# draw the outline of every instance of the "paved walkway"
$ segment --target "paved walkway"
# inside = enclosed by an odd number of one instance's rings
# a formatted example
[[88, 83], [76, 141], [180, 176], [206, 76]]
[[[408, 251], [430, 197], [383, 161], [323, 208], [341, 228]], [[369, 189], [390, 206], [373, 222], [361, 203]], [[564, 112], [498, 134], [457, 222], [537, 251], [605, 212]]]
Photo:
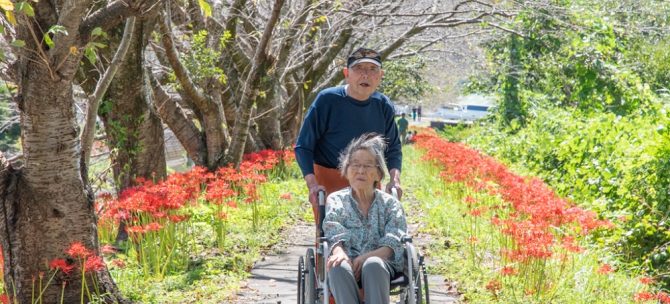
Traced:
[[[285, 234], [287, 242], [280, 247], [275, 254], [268, 255], [262, 260], [256, 263], [251, 272], [251, 277], [238, 294], [238, 298], [228, 303], [253, 303], [262, 304], [297, 303], [297, 266], [299, 257], [304, 255], [307, 249], [313, 245], [314, 235], [314, 227], [303, 223], [293, 227]], [[429, 275], [430, 297], [430, 302], [443, 304], [452, 303], [458, 303], [458, 293], [452, 289], [442, 276]], [[414, 241], [418, 248], [426, 240], [418, 236]], [[414, 231], [415, 226], [409, 229]]]

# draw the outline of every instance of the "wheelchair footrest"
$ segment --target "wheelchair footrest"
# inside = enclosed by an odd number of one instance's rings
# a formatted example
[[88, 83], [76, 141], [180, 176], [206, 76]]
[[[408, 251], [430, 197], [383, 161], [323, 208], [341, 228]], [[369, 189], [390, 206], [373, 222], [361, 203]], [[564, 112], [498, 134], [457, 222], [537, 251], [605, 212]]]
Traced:
[[409, 280], [406, 275], [402, 274], [401, 274], [392, 279], [390, 283], [390, 288], [391, 290], [396, 288], [399, 287], [404, 287], [408, 285], [409, 284]]

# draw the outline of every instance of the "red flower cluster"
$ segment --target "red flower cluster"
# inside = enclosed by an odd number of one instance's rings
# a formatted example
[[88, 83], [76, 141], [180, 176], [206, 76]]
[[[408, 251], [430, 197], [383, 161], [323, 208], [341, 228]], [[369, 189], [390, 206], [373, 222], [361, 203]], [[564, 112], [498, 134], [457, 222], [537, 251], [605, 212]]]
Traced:
[[[79, 261], [81, 269], [86, 273], [95, 272], [99, 272], [105, 268], [105, 264], [101, 256], [96, 255], [94, 251], [87, 248], [80, 242], [73, 242], [65, 251], [70, 257]], [[49, 266], [50, 270], [60, 271], [67, 275], [71, 273], [78, 266], [74, 264], [70, 264], [66, 259], [56, 258], [50, 261]]]
[[65, 259], [55, 259], [50, 262], [49, 267], [50, 269], [58, 271], [61, 271], [66, 274], [70, 274], [72, 270], [73, 270], [75, 266], [74, 265], [70, 265]]
[[608, 274], [614, 272], [614, 271], [613, 267], [609, 264], [606, 263], [601, 265], [597, 272], [600, 274]]
[[[595, 229], [603, 227], [609, 227], [611, 223], [597, 219], [597, 215], [593, 212], [572, 206], [565, 200], [559, 197], [545, 184], [537, 178], [528, 179], [515, 174], [504, 165], [485, 155], [460, 143], [452, 143], [442, 139], [432, 130], [426, 130], [416, 136], [416, 145], [426, 150], [424, 158], [435, 162], [444, 169], [440, 174], [447, 182], [460, 182], [477, 191], [484, 191], [492, 195], [500, 196], [508, 205], [509, 216], [503, 220], [494, 215], [491, 222], [501, 227], [502, 232], [511, 237], [513, 243], [510, 249], [503, 250], [503, 254], [513, 261], [526, 262], [531, 259], [545, 259], [551, 257], [553, 245], [562, 244], [568, 251], [581, 252], [570, 233], [557, 234], [555, 227], [573, 228], [574, 233], [586, 234]], [[476, 208], [475, 198], [465, 197], [465, 203], [471, 208], [470, 215], [480, 217], [485, 209]], [[561, 242], [554, 239], [560, 238]]]
[[165, 180], [157, 183], [144, 179], [136, 179], [137, 186], [126, 189], [117, 200], [113, 200], [107, 195], [99, 197], [98, 207], [102, 214], [100, 221], [104, 222], [125, 220], [129, 223], [128, 232], [136, 236], [143, 233], [160, 230], [170, 222], [177, 223], [186, 220], [189, 216], [179, 213], [180, 209], [187, 205], [196, 203], [199, 196], [205, 191], [204, 198], [214, 204], [221, 204], [225, 202], [231, 207], [236, 207], [235, 199], [239, 198], [249, 202], [258, 201], [257, 186], [267, 180], [265, 172], [272, 169], [281, 162], [287, 163], [293, 161], [293, 153], [286, 151], [263, 150], [259, 152], [245, 155], [239, 169], [235, 169], [231, 166], [220, 168], [214, 172], [209, 172], [206, 168], [196, 166], [190, 172], [172, 174]]

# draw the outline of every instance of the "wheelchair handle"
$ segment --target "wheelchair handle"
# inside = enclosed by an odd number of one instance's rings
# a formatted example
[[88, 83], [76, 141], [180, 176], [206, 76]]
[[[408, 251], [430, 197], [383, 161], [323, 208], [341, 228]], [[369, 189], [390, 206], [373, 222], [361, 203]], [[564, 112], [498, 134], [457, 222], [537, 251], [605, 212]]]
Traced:
[[325, 194], [326, 194], [325, 190], [319, 190], [317, 195], [318, 197], [318, 205], [321, 206], [325, 206]]
[[323, 229], [322, 224], [324, 220], [325, 216], [326, 206], [326, 202], [325, 196], [326, 198], [326, 192], [323, 190], [319, 190], [317, 194], [318, 202], [318, 206], [317, 211], [318, 209], [317, 217], [318, 215], [317, 221], [318, 233], [317, 237], [322, 237], [325, 235]]

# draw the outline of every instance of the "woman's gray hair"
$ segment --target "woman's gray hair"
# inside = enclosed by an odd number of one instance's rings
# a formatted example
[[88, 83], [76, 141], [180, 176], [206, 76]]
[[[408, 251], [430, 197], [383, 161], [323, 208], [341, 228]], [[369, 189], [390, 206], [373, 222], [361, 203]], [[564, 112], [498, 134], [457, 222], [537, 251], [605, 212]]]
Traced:
[[346, 178], [346, 172], [350, 164], [352, 155], [357, 151], [362, 150], [366, 150], [374, 155], [378, 171], [380, 175], [380, 182], [384, 179], [387, 168], [384, 156], [384, 152], [387, 145], [384, 138], [380, 135], [376, 133], [366, 133], [352, 140], [349, 144], [339, 156], [339, 169], [342, 176]]

